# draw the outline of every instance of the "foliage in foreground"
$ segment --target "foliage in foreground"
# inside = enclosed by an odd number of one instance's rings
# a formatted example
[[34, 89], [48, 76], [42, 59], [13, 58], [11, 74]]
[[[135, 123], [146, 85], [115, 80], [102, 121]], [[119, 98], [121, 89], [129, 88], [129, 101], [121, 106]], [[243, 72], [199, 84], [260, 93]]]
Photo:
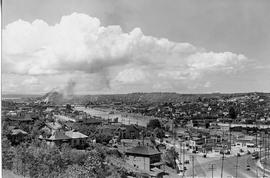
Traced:
[[48, 147], [46, 143], [40, 142], [30, 143], [24, 143], [13, 148], [6, 138], [3, 143], [2, 152], [2, 163], [3, 169], [11, 170], [15, 173], [20, 175], [37, 178], [42, 177], [54, 178], [55, 177], [70, 177], [74, 178], [95, 177], [99, 177], [101, 178], [110, 176], [111, 177], [125, 177], [125, 172], [106, 164], [106, 151], [99, 145], [93, 145], [87, 150], [77, 150], [71, 149], [68, 145], [64, 145], [61, 147]]

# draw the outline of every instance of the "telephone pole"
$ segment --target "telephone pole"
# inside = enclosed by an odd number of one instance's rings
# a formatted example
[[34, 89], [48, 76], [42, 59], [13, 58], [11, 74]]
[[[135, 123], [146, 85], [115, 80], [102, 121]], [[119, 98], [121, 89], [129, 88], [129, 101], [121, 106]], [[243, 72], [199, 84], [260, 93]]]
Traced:
[[267, 134], [267, 158], [269, 158], [269, 131]]
[[213, 173], [216, 168], [215, 167], [214, 168], [215, 164], [211, 164], [211, 167], [209, 168], [212, 172], [212, 178], [213, 178]]
[[221, 178], [223, 178], [223, 168], [224, 160], [225, 156], [223, 151], [222, 161], [221, 170]]
[[236, 163], [236, 178], [237, 178], [238, 174], [238, 156], [235, 158], [237, 158]]
[[194, 178], [194, 155], [191, 156], [192, 162], [192, 178]]
[[233, 121], [230, 121], [229, 126], [229, 136], [230, 144], [229, 142], [230, 146], [229, 144], [230, 153], [231, 151], [231, 122]]
[[263, 144], [262, 140], [263, 142], [262, 137], [262, 133], [260, 131], [260, 162], [261, 160], [262, 152], [261, 154], [262, 148], [262, 142]]
[[[183, 163], [182, 161], [183, 169], [183, 178], [185, 175], [185, 156], [184, 149], [183, 149], [182, 150], [183, 154]], [[183, 148], [183, 143], [182, 143], [181, 147], [182, 145], [182, 148]]]

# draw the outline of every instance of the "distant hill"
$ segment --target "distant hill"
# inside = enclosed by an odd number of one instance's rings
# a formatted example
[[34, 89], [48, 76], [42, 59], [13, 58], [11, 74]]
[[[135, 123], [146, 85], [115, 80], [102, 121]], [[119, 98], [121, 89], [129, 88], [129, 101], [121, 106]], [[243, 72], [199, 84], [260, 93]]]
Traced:
[[[159, 103], [170, 102], [175, 103], [187, 101], [186, 102], [196, 101], [201, 98], [206, 99], [212, 98], [223, 99], [235, 98], [245, 96], [257, 95], [264, 99], [268, 103], [270, 103], [270, 93], [261, 93], [257, 92], [249, 93], [240, 93], [224, 94], [220, 93], [202, 94], [188, 94], [168, 93], [164, 92], [144, 93], [117, 94], [95, 95], [77, 95], [67, 98], [61, 93], [56, 91], [52, 91], [42, 96], [37, 96], [37, 100], [47, 103], [47, 102], [55, 104], [71, 103], [86, 104], [90, 102], [107, 103], [113, 103], [117, 102], [129, 104], [140, 103], [150, 104], [153, 103]], [[23, 97], [27, 97], [22, 95], [17, 95]], [[32, 98], [35, 95], [31, 95]]]
[[120, 102], [128, 104], [137, 103], [143, 103], [147, 104], [154, 103], [161, 103], [168, 102], [177, 103], [186, 101], [187, 102], [197, 101], [200, 98], [207, 99], [211, 98], [222, 99], [253, 95], [255, 94], [265, 99], [265, 100], [270, 102], [270, 94], [268, 93], [246, 93], [224, 94], [219, 93], [205, 94], [189, 94], [167, 93], [131, 93], [129, 94], [123, 94], [101, 95], [92, 95], [77, 97], [75, 97], [73, 101], [77, 103], [87, 104], [87, 102], [91, 102], [108, 103]]

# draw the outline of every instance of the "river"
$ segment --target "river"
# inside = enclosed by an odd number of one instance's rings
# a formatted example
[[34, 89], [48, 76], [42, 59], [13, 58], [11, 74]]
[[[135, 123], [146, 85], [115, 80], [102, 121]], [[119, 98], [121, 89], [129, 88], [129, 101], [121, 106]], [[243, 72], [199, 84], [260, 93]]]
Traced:
[[83, 111], [90, 115], [100, 117], [104, 119], [111, 119], [118, 118], [118, 122], [119, 122], [126, 125], [135, 124], [146, 127], [150, 119], [155, 119], [155, 117], [148, 116], [144, 116], [140, 114], [130, 113], [116, 111], [111, 109], [97, 108], [87, 108], [78, 106], [74, 108], [79, 111]]

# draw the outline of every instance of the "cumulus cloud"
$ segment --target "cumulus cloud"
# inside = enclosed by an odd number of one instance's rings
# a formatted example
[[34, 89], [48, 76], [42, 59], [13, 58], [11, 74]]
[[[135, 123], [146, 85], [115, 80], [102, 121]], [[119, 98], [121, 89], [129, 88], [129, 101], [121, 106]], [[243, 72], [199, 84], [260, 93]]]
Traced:
[[120, 26], [114, 25], [103, 27], [99, 19], [84, 14], [74, 13], [73, 14], [62, 17], [59, 23], [51, 26], [42, 20], [36, 20], [31, 23], [23, 20], [18, 20], [7, 25], [3, 31], [3, 72], [7, 73], [28, 75], [32, 76], [57, 75], [68, 73], [78, 72], [100, 76], [95, 78], [104, 81], [106, 87], [115, 86], [115, 83], [122, 84], [142, 83], [146, 81], [151, 83], [150, 86], [154, 88], [160, 88], [162, 81], [166, 80], [166, 83], [173, 83], [186, 84], [188, 81], [197, 80], [208, 74], [219, 72], [228, 73], [237, 71], [241, 69], [247, 59], [244, 55], [227, 52], [221, 52], [217, 53], [200, 48], [188, 43], [173, 42], [163, 38], [158, 38], [144, 35], [140, 28], [136, 28], [129, 32], [124, 32]]

